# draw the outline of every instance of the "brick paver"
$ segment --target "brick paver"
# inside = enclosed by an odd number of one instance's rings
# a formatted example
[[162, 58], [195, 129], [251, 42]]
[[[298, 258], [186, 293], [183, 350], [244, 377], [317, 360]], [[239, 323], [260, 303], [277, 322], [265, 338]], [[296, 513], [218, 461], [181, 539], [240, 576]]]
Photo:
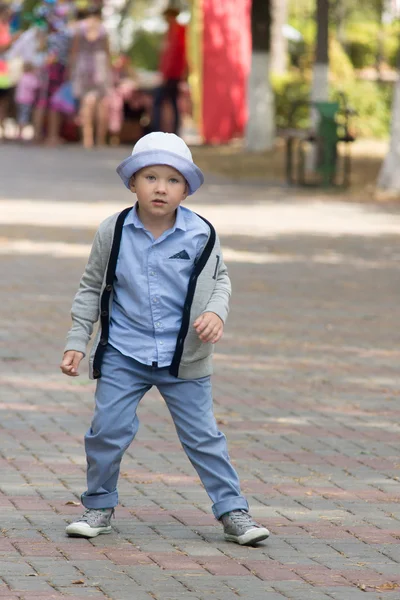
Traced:
[[400, 217], [396, 207], [339, 203], [333, 198], [308, 200], [284, 189], [230, 184], [213, 177], [192, 203], [195, 209], [214, 221], [220, 232], [234, 288], [229, 325], [216, 353], [214, 387], [217, 420], [229, 439], [230, 452], [255, 517], [271, 529], [271, 539], [253, 549], [226, 543], [210, 511], [209, 500], [179, 445], [169, 414], [157, 393], [150, 392], [139, 407], [140, 431], [123, 462], [115, 534], [90, 540], [68, 539], [63, 531], [67, 522], [80, 513], [79, 496], [84, 487], [85, 465], [82, 438], [89, 423], [93, 404], [93, 383], [88, 380], [85, 367], [77, 380], [61, 376], [58, 366], [69, 321], [69, 310], [97, 222], [132, 201], [112, 170], [128, 149], [85, 152], [79, 148], [37, 149], [9, 145], [0, 148], [0, 302], [0, 440], [0, 600], [90, 600], [238, 600], [317, 600], [400, 599], [399, 405], [400, 313], [399, 293]]

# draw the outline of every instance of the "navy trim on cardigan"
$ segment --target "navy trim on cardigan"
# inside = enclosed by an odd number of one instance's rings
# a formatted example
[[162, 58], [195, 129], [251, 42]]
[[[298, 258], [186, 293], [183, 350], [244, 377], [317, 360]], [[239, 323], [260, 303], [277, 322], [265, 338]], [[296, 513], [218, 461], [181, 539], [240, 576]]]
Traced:
[[[104, 352], [108, 342], [109, 332], [109, 303], [114, 281], [117, 262], [119, 253], [123, 227], [126, 217], [129, 212], [133, 207], [128, 207], [121, 212], [118, 216], [115, 226], [109, 261], [107, 267], [106, 284], [101, 297], [100, 304], [100, 319], [101, 335], [98, 346], [95, 352], [93, 364], [93, 378], [97, 379], [101, 377], [101, 366]], [[199, 259], [195, 265], [189, 280], [188, 288], [183, 308], [183, 313], [182, 320], [173, 357], [169, 371], [171, 375], [178, 377], [179, 368], [183, 351], [184, 342], [187, 335], [190, 321], [190, 312], [198, 278], [208, 260], [214, 246], [216, 238], [216, 233], [214, 228], [210, 222], [200, 215], [197, 215], [210, 227], [210, 235], [206, 245]]]
[[183, 315], [180, 330], [178, 334], [176, 347], [169, 371], [171, 375], [178, 377], [179, 368], [183, 351], [185, 339], [187, 335], [190, 321], [190, 312], [198, 278], [208, 260], [214, 246], [216, 237], [216, 233], [214, 228], [209, 221], [208, 221], [200, 215], [198, 215], [210, 228], [210, 235], [206, 245], [199, 259], [194, 268], [189, 280], [188, 290], [183, 308]]
[[109, 306], [110, 296], [112, 291], [122, 235], [123, 224], [127, 215], [133, 207], [128, 207], [121, 212], [118, 217], [115, 226], [112, 245], [109, 259], [107, 267], [106, 280], [106, 284], [101, 297], [100, 304], [100, 315], [101, 335], [98, 346], [95, 353], [93, 364], [93, 375], [94, 379], [101, 377], [101, 365], [104, 352], [108, 342], [109, 332]]

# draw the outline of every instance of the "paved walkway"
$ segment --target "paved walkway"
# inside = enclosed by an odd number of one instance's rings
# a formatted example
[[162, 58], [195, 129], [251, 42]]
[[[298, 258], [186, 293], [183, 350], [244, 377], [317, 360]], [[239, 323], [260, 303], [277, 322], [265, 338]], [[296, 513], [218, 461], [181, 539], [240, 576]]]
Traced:
[[133, 199], [120, 185], [113, 167], [127, 152], [123, 149], [87, 153], [75, 148], [41, 150], [11, 146], [0, 148], [0, 381], [0, 515], [0, 599], [41, 600], [68, 598], [78, 600], [344, 600], [400, 598], [400, 567], [399, 420], [400, 304], [399, 300], [400, 216], [386, 207], [300, 199], [282, 189], [230, 185], [213, 177], [190, 205], [215, 222], [221, 234], [234, 289], [229, 325], [216, 353], [214, 387], [217, 420], [229, 439], [230, 451], [256, 518], [271, 529], [273, 536], [257, 548], [244, 548], [224, 542], [220, 528], [211, 515], [209, 501], [179, 444], [167, 410], [157, 393], [149, 393], [140, 406], [141, 429], [124, 460], [120, 483], [121, 506], [117, 509], [114, 534], [89, 541], [65, 537], [64, 525], [82, 511], [78, 498], [84, 487], [85, 463], [82, 440], [92, 412], [93, 387], [84, 370], [78, 379], [69, 380], [57, 369], [69, 321], [69, 310], [96, 225], [106, 215], [130, 203]]

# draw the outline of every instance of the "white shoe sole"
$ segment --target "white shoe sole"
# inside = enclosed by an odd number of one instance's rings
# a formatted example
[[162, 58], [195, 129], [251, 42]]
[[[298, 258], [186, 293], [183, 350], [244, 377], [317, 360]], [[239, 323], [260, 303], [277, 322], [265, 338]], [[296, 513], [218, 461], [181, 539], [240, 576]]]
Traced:
[[92, 538], [102, 534], [108, 534], [112, 532], [112, 526], [94, 528], [87, 525], [76, 523], [72, 523], [66, 527], [66, 532], [69, 536], [74, 537], [79, 537]]
[[225, 534], [225, 540], [237, 543], [241, 545], [251, 545], [267, 539], [271, 533], [265, 528], [255, 528], [249, 530], [244, 534], [240, 536], [236, 536], [229, 534]]

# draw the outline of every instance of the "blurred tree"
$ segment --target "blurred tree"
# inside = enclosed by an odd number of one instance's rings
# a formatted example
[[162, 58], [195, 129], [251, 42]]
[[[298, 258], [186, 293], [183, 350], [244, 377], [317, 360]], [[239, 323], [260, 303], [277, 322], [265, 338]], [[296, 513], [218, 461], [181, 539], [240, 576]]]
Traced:
[[[392, 107], [391, 128], [391, 133], [389, 149], [382, 166], [378, 177], [377, 188], [386, 192], [400, 194], [400, 171], [399, 167], [400, 163], [400, 76], [395, 85]], [[398, 67], [400, 71], [400, 52], [398, 58]]]
[[136, 32], [141, 32], [140, 26], [137, 25], [145, 18], [147, 12], [152, 9], [153, 1], [147, 2], [144, 0], [124, 0], [120, 1], [112, 0], [103, 0], [106, 16], [106, 25], [111, 37], [111, 45], [113, 50], [117, 53], [122, 51], [130, 53], [130, 50], [135, 39]]
[[251, 71], [248, 84], [248, 104], [249, 116], [246, 131], [246, 148], [250, 151], [259, 151], [270, 149], [273, 145], [275, 137], [275, 120], [274, 97], [270, 80], [270, 50], [271, 28], [271, 0], [253, 0], [251, 12], [252, 56]]
[[380, 80], [382, 76], [382, 68], [384, 60], [384, 48], [385, 26], [385, 22], [389, 15], [388, 12], [389, 5], [388, 0], [377, 0], [377, 5], [379, 24], [377, 44], [376, 64], [376, 68], [378, 73]]
[[329, 10], [331, 23], [335, 28], [338, 41], [343, 45], [346, 43], [346, 23], [353, 21], [357, 22], [364, 21], [376, 21], [380, 22], [382, 13], [388, 0], [363, 0], [362, 3], [358, 0], [330, 0]]
[[346, 40], [345, 29], [346, 17], [348, 16], [349, 6], [349, 0], [336, 0], [335, 2], [331, 3], [330, 10], [331, 17], [336, 29], [336, 36], [339, 42], [344, 45]]
[[329, 66], [328, 46], [329, 6], [329, 0], [317, 0], [316, 13], [317, 29], [316, 46], [315, 59], [313, 69], [313, 77], [311, 95], [312, 101], [327, 101], [329, 96], [328, 82]]
[[[360, 55], [365, 49], [366, 43], [371, 45], [366, 49], [369, 56], [372, 52], [376, 63], [379, 52], [379, 37], [386, 46], [386, 33], [379, 35], [379, 28], [387, 25], [393, 12], [393, 0], [387, 0], [341, 0], [329, 0], [328, 4], [329, 22], [330, 33], [337, 38], [346, 51], [352, 52], [352, 43], [355, 36], [357, 52], [359, 47], [358, 38], [362, 35], [363, 46], [360, 50]], [[314, 13], [318, 0], [291, 0], [289, 4], [289, 23], [303, 34], [307, 45], [311, 43], [314, 36], [316, 21]], [[365, 26], [369, 26], [369, 30], [365, 30]]]
[[159, 57], [163, 38], [163, 34], [151, 33], [141, 30], [140, 30], [135, 34], [133, 43], [127, 52], [134, 66], [140, 68], [151, 71], [157, 71], [159, 64]]
[[280, 75], [284, 74], [287, 69], [288, 47], [288, 42], [286, 37], [284, 34], [284, 26], [287, 22], [288, 16], [288, 0], [272, 0], [272, 15], [271, 38], [271, 72]]

